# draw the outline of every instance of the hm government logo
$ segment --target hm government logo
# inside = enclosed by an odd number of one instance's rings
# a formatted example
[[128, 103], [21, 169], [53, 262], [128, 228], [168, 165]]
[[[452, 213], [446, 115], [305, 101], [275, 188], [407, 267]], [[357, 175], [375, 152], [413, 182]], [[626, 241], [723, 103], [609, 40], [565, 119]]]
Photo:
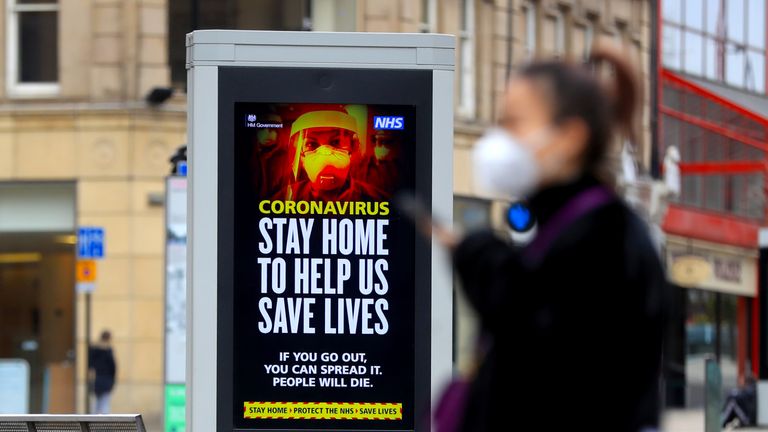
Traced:
[[254, 114], [248, 114], [246, 117], [246, 127], [252, 128], [256, 128], [256, 124], [257, 116]]

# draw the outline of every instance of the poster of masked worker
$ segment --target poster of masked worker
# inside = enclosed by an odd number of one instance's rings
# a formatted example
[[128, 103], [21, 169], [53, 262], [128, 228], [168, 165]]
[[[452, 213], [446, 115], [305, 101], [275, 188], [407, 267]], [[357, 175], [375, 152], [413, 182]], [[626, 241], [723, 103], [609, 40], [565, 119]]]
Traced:
[[394, 191], [408, 180], [403, 174], [409, 167], [401, 165], [412, 161], [400, 160], [401, 147], [414, 144], [405, 142], [406, 137], [414, 135], [406, 130], [406, 115], [409, 107], [319, 104], [258, 104], [246, 115], [242, 124], [250, 130], [252, 179], [260, 197], [294, 201], [379, 201], [391, 198]]
[[235, 103], [235, 144], [233, 330], [233, 419], [236, 427], [251, 430], [413, 430], [417, 416], [414, 409], [416, 349], [416, 237], [412, 226], [390, 202], [400, 192], [415, 189], [416, 110], [413, 106], [294, 103], [242, 103]]

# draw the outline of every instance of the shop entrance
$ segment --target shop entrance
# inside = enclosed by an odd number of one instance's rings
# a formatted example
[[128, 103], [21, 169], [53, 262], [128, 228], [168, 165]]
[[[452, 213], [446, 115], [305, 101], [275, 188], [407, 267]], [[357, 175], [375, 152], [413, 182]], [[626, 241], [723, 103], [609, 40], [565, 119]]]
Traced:
[[29, 397], [29, 408], [31, 413], [70, 413], [74, 411], [74, 248], [70, 242], [74, 239], [74, 233], [0, 233], [0, 359], [24, 359], [29, 365], [30, 376]]
[[[0, 394], [0, 411], [20, 409], [18, 403], [6, 408], [2, 404], [17, 402], [19, 397], [28, 396], [25, 405], [30, 413], [74, 413], [75, 391], [75, 291], [74, 286], [75, 250], [74, 215], [75, 199], [73, 183], [0, 183], [0, 360], [20, 367], [5, 369], [5, 374], [0, 374], [0, 380], [11, 382], [15, 389], [11, 390], [0, 381], [0, 393], [5, 389], [15, 394]], [[11, 375], [22, 375], [28, 365], [29, 378]]]
[[747, 349], [745, 345], [746, 339], [743, 333], [747, 331], [746, 326], [739, 324], [747, 322], [746, 317], [740, 317], [747, 309], [738, 307], [739, 298], [734, 295], [696, 289], [684, 289], [686, 299], [685, 348], [686, 406], [691, 407], [704, 407], [704, 360], [709, 357], [717, 359], [721, 369], [723, 389], [723, 397], [738, 386], [740, 373], [747, 369], [738, 362], [743, 361], [746, 356], [738, 353]]

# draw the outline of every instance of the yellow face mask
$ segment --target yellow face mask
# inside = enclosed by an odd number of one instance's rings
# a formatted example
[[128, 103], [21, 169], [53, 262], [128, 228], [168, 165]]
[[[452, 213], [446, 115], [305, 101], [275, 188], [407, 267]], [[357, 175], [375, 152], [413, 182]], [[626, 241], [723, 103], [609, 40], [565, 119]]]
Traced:
[[303, 165], [309, 179], [315, 189], [326, 190], [330, 190], [338, 188], [345, 183], [350, 168], [351, 157], [348, 151], [337, 149], [329, 145], [322, 145], [314, 150], [305, 152], [303, 158]]
[[390, 148], [385, 146], [376, 146], [374, 149], [375, 158], [378, 160], [385, 160], [389, 154], [390, 152]]

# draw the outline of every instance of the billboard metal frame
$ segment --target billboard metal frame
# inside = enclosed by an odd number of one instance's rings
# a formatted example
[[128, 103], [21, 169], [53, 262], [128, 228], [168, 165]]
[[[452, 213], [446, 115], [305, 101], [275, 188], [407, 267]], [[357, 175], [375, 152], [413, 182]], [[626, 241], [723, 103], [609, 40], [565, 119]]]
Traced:
[[[222, 327], [224, 310], [231, 297], [226, 288], [231, 282], [226, 259], [231, 250], [231, 230], [222, 229], [233, 197], [227, 172], [232, 156], [220, 147], [233, 125], [224, 118], [222, 107], [233, 102], [233, 95], [254, 98], [255, 92], [233, 87], [246, 75], [264, 77], [290, 71], [318, 78], [299, 82], [285, 90], [284, 98], [270, 102], [346, 102], [420, 104], [429, 114], [427, 130], [418, 133], [422, 143], [431, 141], [430, 149], [417, 150], [416, 167], [432, 175], [420, 182], [417, 172], [417, 192], [427, 199], [433, 213], [448, 224], [452, 221], [454, 36], [426, 34], [279, 32], [209, 30], [190, 33], [187, 37], [189, 158], [187, 320], [187, 427], [192, 431], [234, 430], [226, 395], [231, 399], [231, 381], [221, 379], [231, 361], [232, 334]], [[417, 344], [427, 339], [428, 344], [416, 352], [416, 401], [427, 411], [453, 372], [452, 279], [447, 254], [436, 243], [424, 244], [427, 273], [421, 305], [417, 294], [417, 314], [421, 311], [429, 316], [427, 325], [415, 328]], [[408, 92], [408, 81], [432, 83], [424, 92]], [[402, 93], [391, 86], [404, 79]], [[299, 98], [301, 90], [310, 93], [307, 99]], [[378, 93], [376, 100], [361, 99]], [[430, 100], [415, 98], [428, 93]], [[427, 76], [427, 81], [419, 81], [418, 76]], [[383, 85], [376, 93], [376, 81]], [[348, 100], [357, 91], [357, 100]], [[416, 430], [422, 430], [417, 421]]]

